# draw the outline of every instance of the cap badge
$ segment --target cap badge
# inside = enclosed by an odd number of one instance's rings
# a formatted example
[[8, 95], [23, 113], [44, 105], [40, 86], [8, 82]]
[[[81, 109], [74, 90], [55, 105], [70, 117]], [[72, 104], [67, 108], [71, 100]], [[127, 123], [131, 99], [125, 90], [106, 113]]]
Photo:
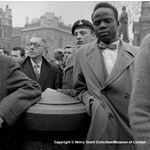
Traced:
[[83, 25], [82, 21], [80, 21], [78, 25]]

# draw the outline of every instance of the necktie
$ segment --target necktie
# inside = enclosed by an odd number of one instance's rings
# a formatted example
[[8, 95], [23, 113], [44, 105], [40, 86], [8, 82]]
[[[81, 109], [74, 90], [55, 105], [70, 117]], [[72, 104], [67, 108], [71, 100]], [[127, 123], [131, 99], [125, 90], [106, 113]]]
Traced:
[[39, 80], [40, 76], [39, 70], [38, 72], [39, 65], [34, 65], [34, 71], [37, 81]]
[[116, 44], [112, 44], [108, 45], [103, 43], [99, 43], [99, 48], [103, 50], [105, 49], [109, 49], [113, 50], [117, 49], [117, 45]]

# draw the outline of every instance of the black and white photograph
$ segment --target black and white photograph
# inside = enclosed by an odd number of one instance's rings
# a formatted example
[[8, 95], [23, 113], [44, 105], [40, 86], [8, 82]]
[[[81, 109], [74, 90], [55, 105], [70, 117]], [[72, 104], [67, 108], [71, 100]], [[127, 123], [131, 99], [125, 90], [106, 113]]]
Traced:
[[54, 1], [48, 0], [42, 1], [21, 1], [23, 0], [9, 1], [1, 0], [0, 3], [0, 150], [150, 150], [150, 61], [150, 30], [150, 1], [67, 1]]

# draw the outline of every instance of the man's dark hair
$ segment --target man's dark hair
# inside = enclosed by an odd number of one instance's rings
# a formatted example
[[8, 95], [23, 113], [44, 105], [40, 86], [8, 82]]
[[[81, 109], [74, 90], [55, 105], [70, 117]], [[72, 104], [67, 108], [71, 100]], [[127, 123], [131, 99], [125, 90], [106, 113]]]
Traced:
[[69, 44], [65, 46], [64, 49], [71, 48], [75, 47], [73, 45], [69, 45]]
[[23, 57], [25, 56], [25, 52], [24, 48], [20, 47], [15, 47], [11, 50], [16, 51], [18, 51], [19, 50], [22, 58]]
[[123, 5], [122, 10], [126, 10], [126, 7], [124, 6]]
[[100, 8], [109, 8], [113, 10], [116, 20], [117, 22], [118, 20], [118, 12], [116, 8], [111, 4], [106, 2], [102, 2], [98, 3], [95, 7], [91, 16], [92, 22], [93, 20], [93, 15], [96, 10]]
[[9, 55], [9, 52], [7, 50], [3, 49], [3, 53], [6, 55]]

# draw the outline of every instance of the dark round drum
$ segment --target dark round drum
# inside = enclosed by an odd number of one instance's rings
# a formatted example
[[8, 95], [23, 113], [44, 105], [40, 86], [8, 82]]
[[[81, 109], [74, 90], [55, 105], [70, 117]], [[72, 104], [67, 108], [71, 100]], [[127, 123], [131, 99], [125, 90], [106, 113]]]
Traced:
[[[17, 136], [17, 141], [20, 146], [19, 150], [35, 150], [39, 149], [46, 150], [61, 150], [59, 149], [68, 150], [82, 150], [83, 148], [83, 144], [79, 144], [71, 143], [69, 142], [79, 141], [83, 141], [85, 140], [90, 123], [90, 117], [87, 115], [85, 107], [82, 103], [75, 99], [67, 95], [60, 93], [55, 90], [51, 89], [47, 89], [42, 93], [42, 97], [40, 101], [36, 104], [29, 108], [26, 112], [21, 118], [20, 123], [17, 127], [13, 135]], [[67, 141], [70, 143], [66, 144], [57, 144], [57, 141]]]
[[87, 115], [85, 107], [81, 102], [69, 96], [56, 91], [57, 90], [50, 89], [48, 88], [43, 92], [41, 100], [36, 104], [31, 107], [27, 111], [25, 114], [25, 116], [23, 124], [25, 128], [33, 130], [46, 131], [68, 131], [77, 130], [82, 126], [83, 126], [86, 119], [87, 119]]

